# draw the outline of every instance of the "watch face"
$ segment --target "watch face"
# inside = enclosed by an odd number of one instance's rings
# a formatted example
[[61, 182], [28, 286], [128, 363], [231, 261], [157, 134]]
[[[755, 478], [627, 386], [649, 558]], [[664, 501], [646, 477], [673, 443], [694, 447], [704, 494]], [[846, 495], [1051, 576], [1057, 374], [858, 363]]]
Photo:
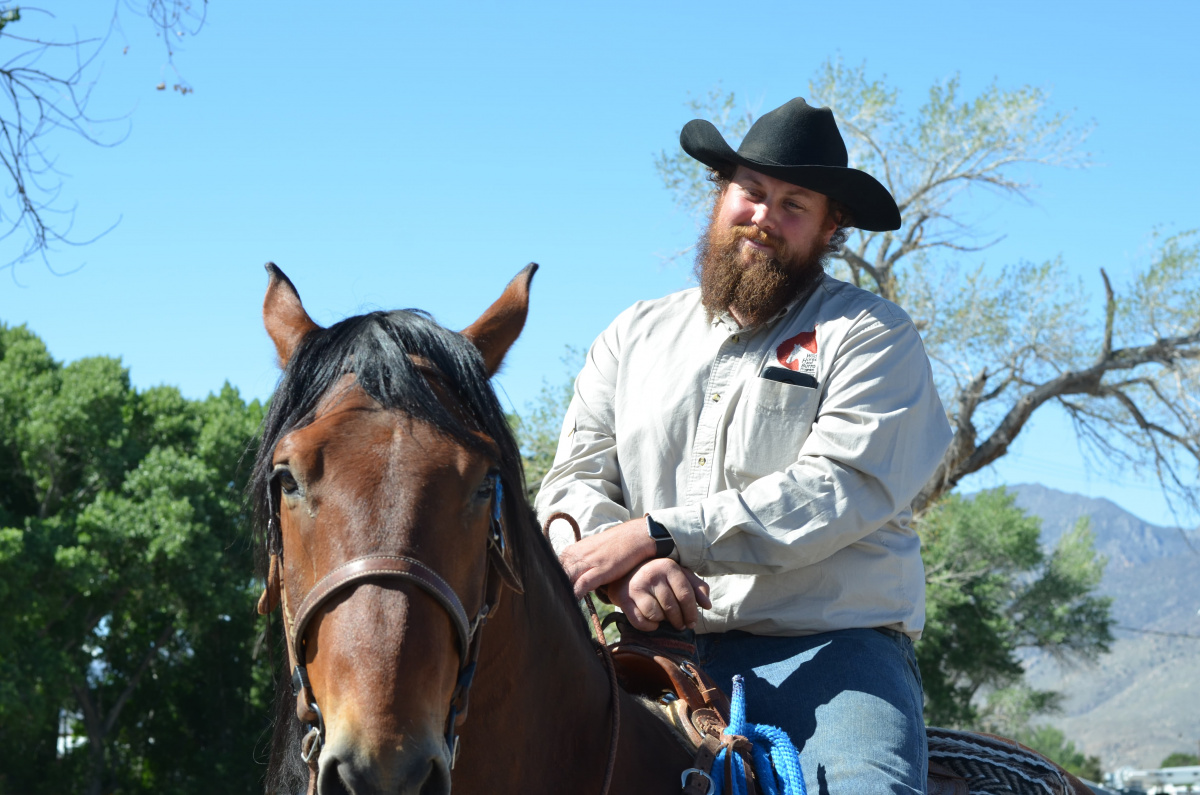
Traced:
[[669, 533], [664, 526], [647, 516], [647, 523], [650, 537], [657, 541], [667, 540], [671, 538]]
[[649, 537], [655, 542], [656, 548], [656, 557], [661, 558], [667, 557], [675, 550], [675, 542], [667, 529], [648, 515], [646, 517]]

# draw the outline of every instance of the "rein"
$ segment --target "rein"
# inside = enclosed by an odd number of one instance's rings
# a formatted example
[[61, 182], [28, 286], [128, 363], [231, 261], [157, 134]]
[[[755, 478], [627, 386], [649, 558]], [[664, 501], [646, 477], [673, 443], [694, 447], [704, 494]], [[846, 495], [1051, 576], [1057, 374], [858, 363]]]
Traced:
[[[449, 703], [445, 735], [446, 748], [452, 770], [459, 751], [458, 727], [465, 721], [469, 695], [480, 651], [481, 629], [498, 603], [505, 573], [512, 571], [504, 557], [507, 547], [503, 523], [503, 487], [499, 475], [494, 475], [494, 491], [487, 546], [489, 565], [484, 581], [485, 602], [473, 619], [469, 619], [461, 601], [451, 586], [432, 568], [416, 559], [398, 555], [365, 555], [341, 564], [323, 576], [302, 600], [293, 614], [282, 575], [282, 545], [270, 554], [267, 588], [259, 602], [258, 613], [265, 614], [282, 602], [286, 643], [292, 675], [292, 692], [296, 700], [296, 717], [310, 727], [301, 744], [301, 758], [310, 768], [309, 793], [315, 793], [319, 756], [325, 742], [324, 720], [312, 691], [304, 662], [305, 637], [308, 625], [327, 601], [335, 595], [366, 580], [397, 579], [415, 584], [435, 599], [447, 613], [456, 629], [460, 663], [456, 684]], [[272, 521], [279, 522], [273, 498], [270, 513]], [[520, 588], [514, 576], [508, 584], [520, 593]]]
[[[609, 754], [601, 795], [608, 795], [615, 767], [620, 727], [620, 688], [612, 654], [605, 641], [604, 630], [592, 599], [589, 594], [583, 600], [590, 618], [595, 635], [594, 642], [600, 655], [604, 661], [610, 685], [610, 691], [613, 708], [613, 717], [611, 723]], [[577, 522], [569, 513], [557, 512], [548, 517], [543, 526], [543, 533], [549, 541], [549, 528], [554, 521], [561, 519], [567, 521], [573, 530], [576, 542], [581, 541], [581, 531]]]

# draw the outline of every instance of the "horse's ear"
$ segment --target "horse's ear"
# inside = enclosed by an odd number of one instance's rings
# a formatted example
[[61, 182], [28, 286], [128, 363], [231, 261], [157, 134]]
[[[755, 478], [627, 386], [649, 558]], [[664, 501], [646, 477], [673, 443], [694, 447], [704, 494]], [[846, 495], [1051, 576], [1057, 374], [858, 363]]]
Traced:
[[285, 368], [304, 337], [312, 331], [320, 328], [309, 316], [302, 305], [299, 295], [289, 278], [274, 263], [268, 262], [265, 267], [269, 275], [269, 282], [263, 305], [264, 326], [276, 347], [280, 367]]
[[460, 333], [473, 343], [482, 353], [489, 377], [497, 372], [507, 352], [522, 331], [527, 315], [530, 283], [539, 266], [535, 263], [530, 263], [511, 281], [500, 298], [473, 323]]

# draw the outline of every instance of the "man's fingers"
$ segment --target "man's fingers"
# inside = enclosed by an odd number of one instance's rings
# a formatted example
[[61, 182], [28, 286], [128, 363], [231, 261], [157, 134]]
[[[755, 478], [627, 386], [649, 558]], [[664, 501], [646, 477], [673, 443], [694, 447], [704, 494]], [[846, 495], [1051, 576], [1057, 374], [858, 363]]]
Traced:
[[657, 598], [653, 593], [649, 593], [642, 591], [638, 591], [631, 594], [633, 600], [638, 612], [647, 621], [651, 621], [656, 623], [664, 619], [666, 616]]
[[[653, 631], [665, 618], [675, 629], [693, 628], [698, 620], [699, 607], [711, 608], [707, 583], [690, 571], [669, 560], [656, 560], [639, 567], [634, 573], [618, 580], [609, 587], [609, 595], [615, 605], [623, 611], [635, 628], [644, 631]], [[596, 575], [586, 571], [574, 584], [578, 594]]]
[[692, 582], [687, 576], [686, 570], [679, 567], [673, 567], [667, 574], [667, 580], [674, 597], [678, 604], [680, 613], [678, 624], [672, 622], [676, 629], [694, 628], [698, 617], [697, 599]]
[[656, 601], [644, 594], [631, 595], [627, 601], [620, 605], [627, 618], [636, 629], [648, 632], [653, 631], [658, 628], [661, 615]]
[[611, 581], [605, 578], [600, 570], [594, 568], [590, 569], [584, 569], [572, 578], [574, 594], [577, 599], [582, 598], [588, 593], [604, 585], [608, 584]]
[[687, 577], [695, 595], [696, 600], [703, 609], [711, 609], [712, 605], [709, 595], [709, 584], [689, 569], [681, 569]]
[[657, 629], [658, 621], [647, 618], [638, 605], [636, 598], [630, 591], [628, 581], [621, 581], [609, 589], [609, 593], [613, 600], [613, 604], [623, 612], [633, 627], [639, 630], [648, 632]]
[[657, 629], [659, 625], [659, 621], [652, 621], [648, 619], [634, 606], [630, 611], [626, 611], [626, 615], [631, 624], [638, 630], [646, 632], [651, 632]]
[[662, 580], [655, 583], [652, 590], [653, 596], [657, 603], [662, 616], [676, 629], [683, 629], [682, 611], [670, 586], [666, 581]]

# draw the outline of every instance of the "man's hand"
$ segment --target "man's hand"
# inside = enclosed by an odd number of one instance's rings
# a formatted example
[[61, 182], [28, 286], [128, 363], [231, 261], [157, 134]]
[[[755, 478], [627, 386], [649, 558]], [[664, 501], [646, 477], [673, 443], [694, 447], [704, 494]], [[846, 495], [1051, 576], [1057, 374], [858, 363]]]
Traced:
[[560, 560], [573, 586], [576, 598], [582, 598], [585, 594], [619, 579], [631, 571], [639, 564], [654, 557], [656, 549], [654, 541], [650, 537], [645, 519], [639, 517], [583, 539], [565, 548], [560, 556]]
[[669, 558], [650, 560], [608, 587], [608, 595], [613, 604], [621, 609], [635, 628], [644, 631], [654, 631], [665, 618], [675, 629], [694, 628], [698, 615], [697, 605], [706, 609], [711, 608], [707, 583], [691, 571]]

